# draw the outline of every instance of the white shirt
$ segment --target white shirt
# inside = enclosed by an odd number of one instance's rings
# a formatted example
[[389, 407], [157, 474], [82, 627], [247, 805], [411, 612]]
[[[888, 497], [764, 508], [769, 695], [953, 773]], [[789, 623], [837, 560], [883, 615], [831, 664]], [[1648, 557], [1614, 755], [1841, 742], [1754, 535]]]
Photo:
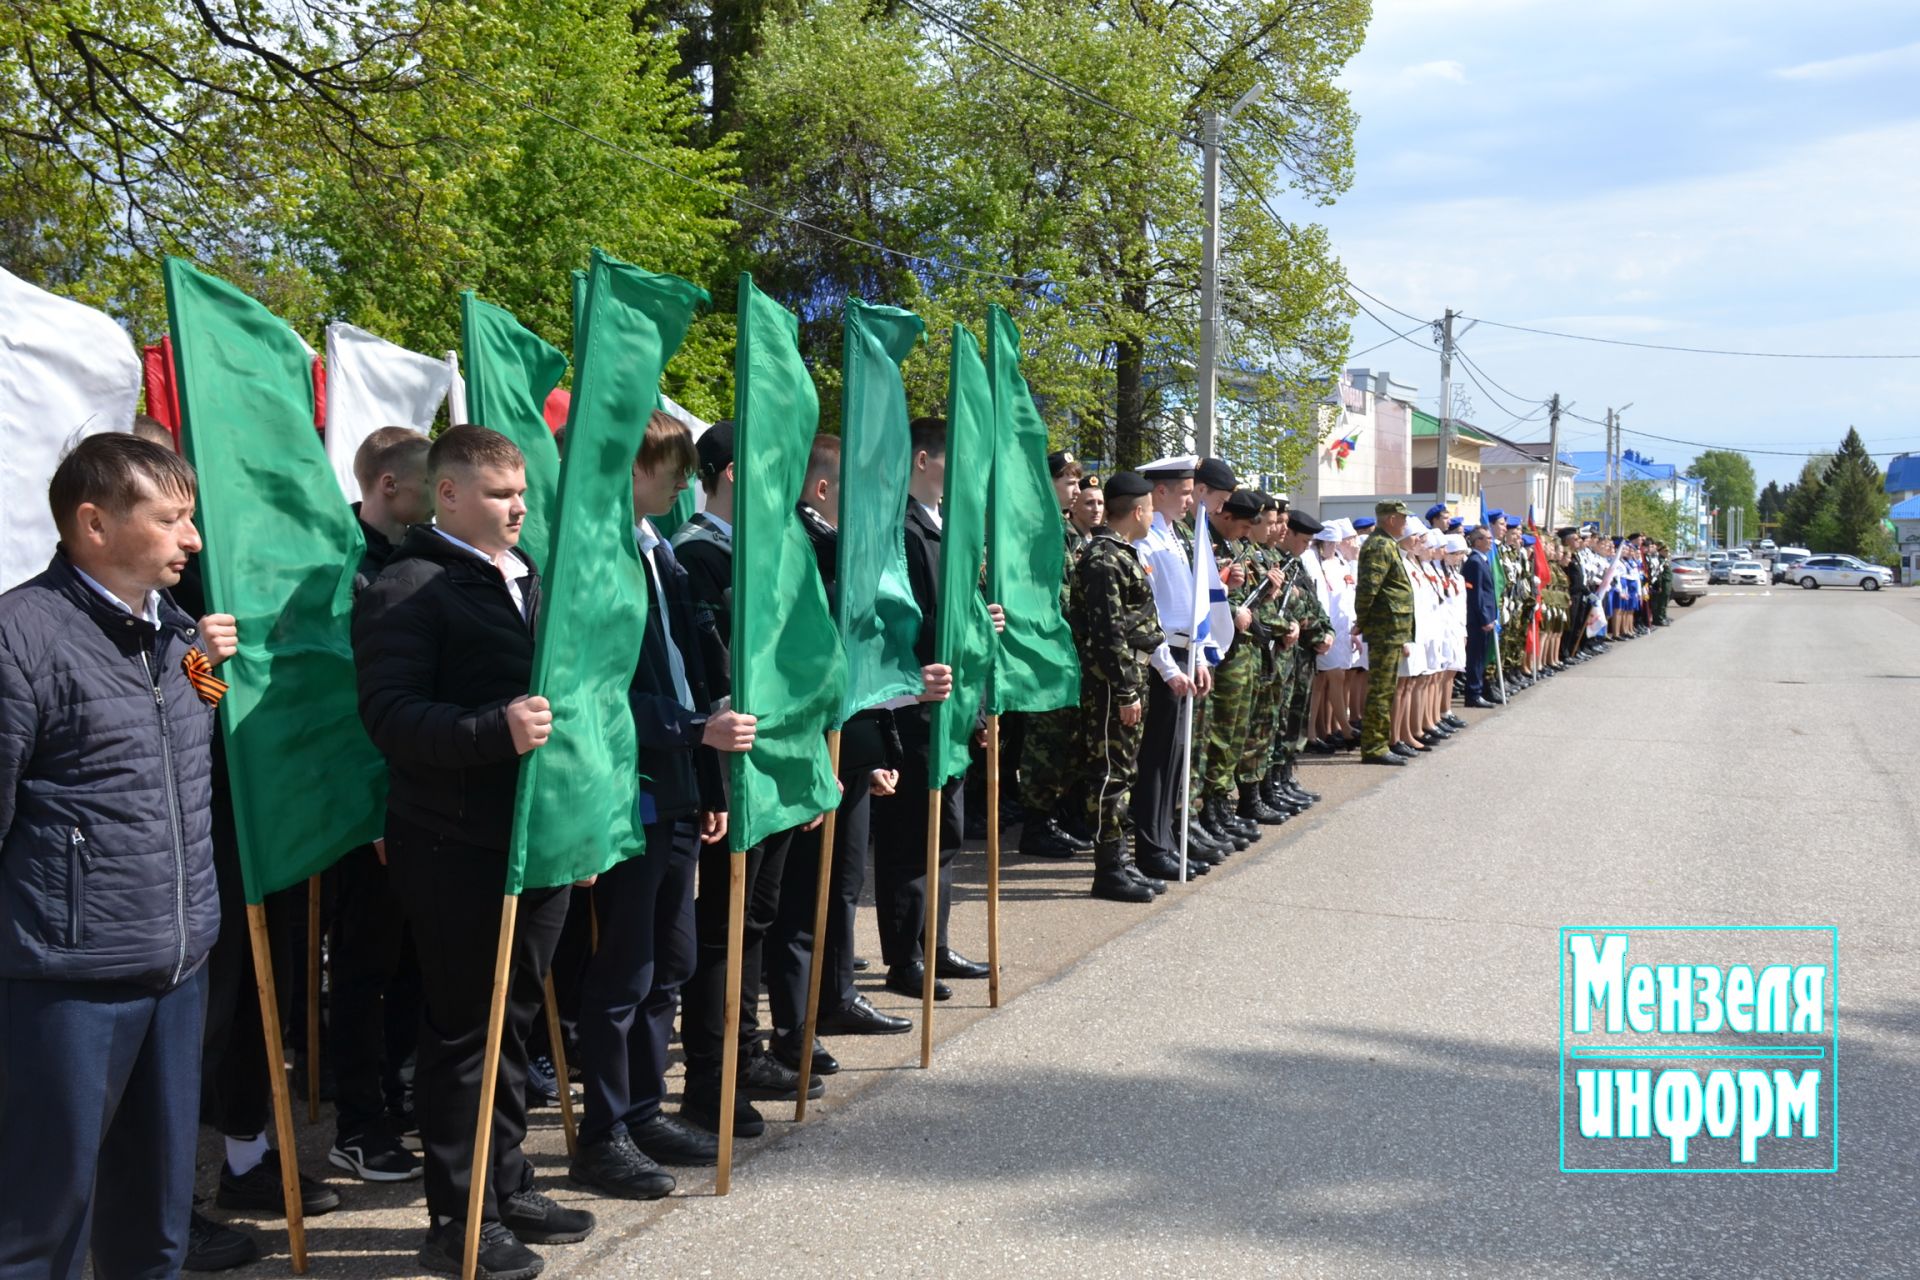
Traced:
[[730, 539], [733, 533], [731, 522], [715, 515], [710, 511], [702, 511], [701, 514], [705, 520], [709, 522]]
[[[1170, 654], [1173, 648], [1188, 648], [1191, 644], [1195, 595], [1192, 562], [1164, 514], [1156, 512], [1147, 535], [1133, 545], [1147, 571], [1157, 611], [1163, 627], [1164, 641], [1151, 655], [1150, 662], [1156, 672], [1170, 682], [1173, 676], [1186, 674]], [[1207, 666], [1198, 653], [1191, 655], [1196, 671]]]
[[937, 506], [929, 506], [914, 500], [936, 530], [943, 530], [943, 519]]
[[503, 552], [497, 560], [435, 525], [433, 530], [451, 544], [494, 566], [501, 575], [515, 605], [524, 617], [526, 610], [522, 581], [530, 571], [526, 561], [509, 551]]
[[[120, 598], [95, 579], [74, 565], [74, 571], [90, 587], [106, 600], [124, 612], [133, 615], [133, 610]], [[159, 626], [159, 591], [150, 590], [146, 595], [144, 614], [140, 616], [157, 630]]]
[[654, 599], [657, 603], [667, 651], [668, 662], [676, 697], [683, 707], [690, 711], [697, 711], [686, 675], [684, 660], [673, 637], [671, 621], [666, 612], [666, 597], [656, 558], [656, 550], [663, 542], [649, 522], [643, 519], [635, 528], [635, 535], [642, 558], [652, 582]]

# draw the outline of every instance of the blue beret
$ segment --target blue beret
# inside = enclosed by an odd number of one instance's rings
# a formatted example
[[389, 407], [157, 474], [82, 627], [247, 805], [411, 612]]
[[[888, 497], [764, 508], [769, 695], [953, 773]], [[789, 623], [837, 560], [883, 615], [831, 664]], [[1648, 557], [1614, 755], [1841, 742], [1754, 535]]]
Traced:
[[1533, 535], [1523, 534], [1521, 540], [1524, 545], [1530, 547], [1536, 545], [1536, 539]]
[[1438, 517], [1447, 514], [1447, 506], [1443, 503], [1436, 503], [1425, 511], [1425, 519], [1430, 523]]
[[1496, 521], [1506, 519], [1506, 513], [1501, 509], [1493, 509], [1485, 513], [1484, 518], [1484, 522], [1489, 525]]
[[1356, 530], [1362, 530], [1376, 527], [1377, 522], [1376, 518], [1371, 516], [1362, 516], [1354, 519], [1353, 524]]
[[1447, 523], [1446, 528], [1450, 531], [1461, 528], [1464, 523], [1464, 518], [1459, 516], [1453, 516]]

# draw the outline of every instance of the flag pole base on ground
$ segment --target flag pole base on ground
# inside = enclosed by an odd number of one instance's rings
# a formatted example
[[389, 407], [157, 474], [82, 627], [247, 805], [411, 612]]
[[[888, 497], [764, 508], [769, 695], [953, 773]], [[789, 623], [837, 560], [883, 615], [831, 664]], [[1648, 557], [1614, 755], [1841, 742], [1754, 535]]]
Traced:
[[486, 1036], [476, 1128], [473, 1163], [471, 1168], [461, 1274], [464, 1280], [475, 1280], [484, 1198], [489, 1173], [494, 1104], [504, 1027], [513, 938], [519, 897], [508, 893], [503, 902]]
[[247, 906], [248, 929], [262, 1019], [283, 1190], [292, 1271], [301, 1276], [307, 1272], [307, 1255], [289, 1085], [284, 1064], [284, 1048], [272, 967], [264, 905], [250, 902]]
[[308, 879], [306, 1006], [306, 1062], [308, 1119], [310, 1124], [317, 1123], [319, 1114], [321, 955], [321, 876], [315, 875]]
[[716, 1196], [729, 1195], [732, 1177], [735, 1103], [737, 1087], [745, 889], [745, 852], [734, 852], [729, 857], [729, 902], [724, 1007], [724, 1035], [720, 1087], [718, 1147], [715, 1188]]
[[929, 791], [926, 866], [926, 912], [923, 948], [923, 987], [920, 1068], [927, 1069], [931, 1066], [937, 956], [939, 891], [940, 815], [942, 789], [934, 788]]
[[996, 1009], [1000, 1006], [1000, 983], [1001, 975], [999, 925], [1001, 844], [1000, 821], [1000, 715], [992, 714], [987, 717], [986, 740], [987, 867], [987, 940], [989, 975], [989, 1006]]
[[569, 1071], [553, 977], [550, 970], [544, 980], [546, 1016], [551, 1056], [554, 1064], [567, 1154], [571, 1158], [577, 1154], [577, 1129], [569, 1078]]
[[[818, 869], [811, 955], [808, 973], [808, 992], [800, 1043], [795, 1124], [805, 1121], [812, 1070], [812, 1047], [816, 1036], [829, 901], [837, 823], [837, 807], [826, 812], [820, 832]], [[825, 735], [831, 771], [838, 777], [841, 746], [841, 730], [831, 730]]]

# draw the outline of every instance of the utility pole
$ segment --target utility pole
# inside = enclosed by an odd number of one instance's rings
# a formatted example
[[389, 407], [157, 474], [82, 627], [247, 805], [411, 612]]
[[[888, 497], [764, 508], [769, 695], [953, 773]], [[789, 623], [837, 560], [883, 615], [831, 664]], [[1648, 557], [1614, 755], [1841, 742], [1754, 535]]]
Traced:
[[1604, 518], [1609, 536], [1617, 535], [1614, 510], [1618, 481], [1619, 461], [1617, 451], [1615, 412], [1610, 406], [1606, 413], [1606, 447], [1607, 453], [1606, 484]]
[[1218, 304], [1218, 236], [1221, 115], [1211, 109], [1203, 114], [1201, 132], [1204, 179], [1198, 375], [1198, 402], [1195, 431], [1195, 450], [1202, 458], [1214, 455], [1216, 395]]
[[1454, 310], [1448, 307], [1441, 325], [1441, 381], [1439, 422], [1437, 438], [1435, 496], [1436, 503], [1444, 504], [1448, 502], [1447, 474], [1452, 442], [1451, 397], [1451, 361], [1452, 357]]
[[1547, 531], [1558, 527], [1557, 498], [1557, 478], [1560, 435], [1560, 420], [1562, 411], [1560, 394], [1555, 392], [1550, 401], [1550, 436], [1547, 475], [1547, 495], [1545, 505]]
[[1194, 438], [1196, 452], [1203, 457], [1215, 455], [1216, 445], [1217, 372], [1220, 325], [1218, 269], [1221, 137], [1224, 124], [1264, 96], [1265, 85], [1257, 81], [1223, 113], [1211, 110], [1203, 112], [1200, 137], [1203, 160], [1203, 213], [1197, 407]]

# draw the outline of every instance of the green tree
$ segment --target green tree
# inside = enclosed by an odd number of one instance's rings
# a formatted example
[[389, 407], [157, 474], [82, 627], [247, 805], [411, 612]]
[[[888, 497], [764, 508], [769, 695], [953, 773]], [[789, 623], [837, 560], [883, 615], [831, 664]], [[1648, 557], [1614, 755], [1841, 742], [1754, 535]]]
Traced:
[[1646, 533], [1673, 549], [1681, 545], [1682, 514], [1679, 505], [1667, 497], [1661, 487], [1650, 481], [1634, 480], [1624, 484], [1621, 491], [1620, 505], [1623, 519], [1623, 533]]
[[1826, 477], [1832, 456], [1823, 454], [1809, 457], [1804, 464], [1798, 480], [1790, 487], [1781, 515], [1777, 541], [1784, 545], [1802, 546], [1817, 550], [1825, 550], [1814, 543], [1814, 524], [1822, 509], [1825, 497]]
[[1708, 506], [1720, 510], [1714, 528], [1722, 531], [1726, 530], [1728, 513], [1735, 509], [1744, 512], [1744, 530], [1748, 537], [1758, 539], [1762, 520], [1756, 500], [1756, 478], [1751, 463], [1744, 454], [1731, 450], [1711, 449], [1696, 457], [1686, 473], [1704, 479]]
[[1777, 482], [1770, 480], [1762, 490], [1757, 501], [1759, 518], [1763, 529], [1769, 529], [1778, 523], [1787, 498], [1787, 494], [1791, 492], [1792, 486], [1783, 491]]
[[1851, 426], [1826, 471], [1823, 499], [1810, 527], [1815, 542], [1808, 544], [1826, 552], [1855, 555], [1873, 562], [1889, 561], [1894, 548], [1884, 523], [1889, 507], [1881, 471], [1866, 450], [1858, 431]]

